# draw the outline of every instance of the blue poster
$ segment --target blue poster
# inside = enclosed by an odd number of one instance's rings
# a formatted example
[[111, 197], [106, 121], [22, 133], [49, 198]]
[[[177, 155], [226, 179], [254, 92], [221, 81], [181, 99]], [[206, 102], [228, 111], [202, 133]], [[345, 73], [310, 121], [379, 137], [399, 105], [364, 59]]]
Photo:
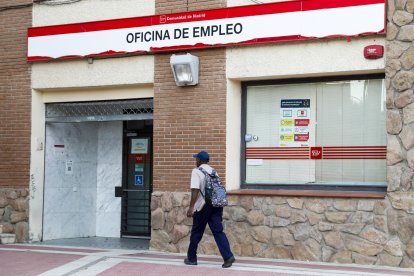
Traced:
[[144, 185], [143, 176], [144, 175], [135, 175], [135, 186], [142, 186]]

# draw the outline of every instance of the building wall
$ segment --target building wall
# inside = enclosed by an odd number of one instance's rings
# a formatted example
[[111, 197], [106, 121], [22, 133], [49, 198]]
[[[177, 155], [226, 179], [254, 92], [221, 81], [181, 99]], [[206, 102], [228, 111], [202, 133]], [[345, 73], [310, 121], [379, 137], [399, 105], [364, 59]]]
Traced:
[[[371, 199], [357, 196], [348, 198], [253, 195], [230, 195], [230, 205], [224, 210], [224, 226], [234, 253], [239, 256], [253, 256], [282, 259], [410, 267], [414, 267], [414, 222], [413, 218], [414, 194], [413, 176], [414, 150], [412, 120], [414, 74], [412, 25], [414, 9], [414, 1], [390, 1], [388, 3], [387, 21], [387, 38], [377, 37], [351, 39], [349, 43], [339, 40], [334, 40], [227, 48], [226, 55], [227, 96], [226, 113], [227, 126], [226, 137], [226, 181], [228, 190], [238, 189], [239, 185], [240, 143], [240, 83], [244, 80], [255, 80], [386, 72], [387, 104], [387, 131], [388, 135], [387, 172], [388, 191], [383, 199]], [[188, 192], [180, 193], [159, 187], [153, 194], [151, 207], [152, 213], [152, 249], [183, 253], [187, 251], [192, 221], [185, 216], [190, 200]], [[370, 44], [381, 44], [386, 46], [386, 56], [381, 60], [368, 61], [363, 58], [362, 48]], [[208, 230], [199, 247], [199, 254], [219, 254], [212, 235]], [[227, 1], [237, 6], [243, 1]]]
[[[239, 6], [251, 5], [256, 3], [259, 1], [245, 0], [227, 0], [227, 5], [228, 7]], [[287, 2], [284, 0], [260, 0], [260, 3], [268, 3], [283, 2]]]
[[[30, 222], [29, 239], [33, 241], [41, 240], [43, 231], [42, 224], [44, 193], [44, 180], [45, 162], [44, 158], [45, 130], [45, 104], [57, 102], [94, 101], [125, 99], [148, 98], [154, 97], [153, 88], [154, 55], [140, 55], [126, 57], [99, 59], [84, 59], [31, 63], [32, 73], [31, 78], [32, 84], [32, 126], [30, 179], [30, 211], [29, 218]], [[56, 5], [34, 4], [33, 9], [33, 26], [42, 26], [84, 22], [153, 15], [155, 7], [154, 0], [110, 0], [106, 1], [94, 0], [88, 0], [65, 5]], [[112, 229], [110, 236], [116, 230]]]
[[[186, 253], [192, 220], [185, 215], [189, 204], [189, 183], [190, 173], [195, 164], [191, 154], [202, 149], [208, 150], [212, 156], [212, 164], [226, 181], [228, 190], [238, 189], [240, 184], [240, 142], [241, 82], [245, 80], [267, 80], [272, 79], [386, 72], [387, 96], [388, 167], [387, 172], [388, 192], [384, 199], [282, 196], [230, 195], [230, 206], [225, 208], [224, 225], [236, 256], [254, 256], [283, 259], [414, 267], [414, 228], [413, 141], [412, 113], [414, 73], [412, 35], [414, 0], [400, 1], [388, 0], [387, 37], [352, 38], [350, 42], [340, 39], [222, 48], [188, 51], [200, 58], [200, 84], [194, 87], [177, 87], [174, 82], [169, 62], [172, 53], [95, 60], [63, 61], [33, 64], [32, 117], [37, 121], [33, 124], [31, 180], [31, 240], [40, 239], [43, 202], [42, 173], [43, 164], [41, 144], [44, 131], [44, 103], [62, 101], [108, 99], [129, 98], [133, 95], [154, 95], [154, 191], [151, 204], [152, 220], [151, 249]], [[98, 5], [101, 13], [90, 13], [99, 0], [91, 0], [60, 7], [36, 6], [34, 24], [45, 25], [126, 17], [189, 11], [252, 4], [248, 0], [210, 1], [181, 0], [171, 1], [161, 0], [139, 3], [144, 7], [138, 11], [134, 1], [122, 0], [130, 8], [114, 9], [115, 1], [105, 1], [106, 5]], [[386, 58], [377, 60], [364, 60], [362, 53], [363, 47], [370, 44], [386, 44]], [[218, 254], [212, 235], [208, 231], [200, 245], [199, 253]], [[134, 69], [144, 76], [133, 75]], [[114, 68], [121, 68], [121, 72], [114, 72]], [[18, 196], [9, 194], [7, 198]]]
[[221, 173], [222, 177], [225, 178], [225, 166], [226, 124], [225, 118], [226, 96], [226, 83], [224, 71], [225, 49], [215, 49], [202, 51], [191, 51], [192, 54], [199, 57], [201, 66], [199, 86], [182, 88], [176, 86], [171, 71], [169, 61], [171, 54], [157, 55], [155, 59], [154, 110], [154, 176], [153, 183], [155, 191], [184, 191], [188, 190], [189, 177], [191, 170], [195, 165], [193, 154], [202, 150], [206, 150], [210, 153], [213, 164]]
[[25, 0], [14, 1], [6, 0], [0, 3], [0, 55], [0, 233], [15, 233], [17, 242], [27, 240], [28, 226], [28, 193], [30, 146], [30, 113], [31, 109], [30, 86], [30, 67], [26, 60], [26, 38], [27, 28], [31, 26], [32, 12], [31, 1]]
[[162, 14], [177, 13], [191, 11], [204, 10], [222, 8], [226, 7], [226, 1], [224, 0], [176, 0], [172, 1], [164, 0], [156, 0], [155, 2], [156, 14]]
[[[182, 87], [176, 87], [171, 71], [170, 62], [171, 53], [155, 55], [154, 90], [154, 174], [153, 185], [155, 191], [187, 191], [190, 171], [195, 165], [192, 154], [202, 150], [207, 150], [211, 155], [211, 161], [225, 179], [226, 125], [225, 114], [226, 108], [225, 48], [220, 48], [203, 50], [187, 51], [199, 57], [200, 67], [200, 77], [198, 86]], [[225, 1], [183, 1], [175, 1], [173, 6], [171, 1], [156, 1], [156, 13], [184, 12], [188, 10], [197, 10], [210, 8], [221, 8], [225, 6]]]
[[108, 0], [104, 1], [98, 0], [89, 0], [63, 5], [48, 5], [44, 3], [42, 4], [33, 6], [33, 26], [40, 26], [55, 25], [105, 20], [124, 18], [150, 15], [154, 14], [154, 0]]
[[[0, 43], [1, 47], [0, 58], [0, 136], [0, 188], [27, 188], [29, 181], [30, 134], [30, 67], [26, 60], [26, 37], [27, 29], [31, 24], [31, 19], [32, 15], [30, 1], [22, 0], [17, 1], [2, 1], [0, 5], [0, 23], [2, 27], [0, 31]], [[15, 8], [5, 9], [8, 7], [13, 7]]]

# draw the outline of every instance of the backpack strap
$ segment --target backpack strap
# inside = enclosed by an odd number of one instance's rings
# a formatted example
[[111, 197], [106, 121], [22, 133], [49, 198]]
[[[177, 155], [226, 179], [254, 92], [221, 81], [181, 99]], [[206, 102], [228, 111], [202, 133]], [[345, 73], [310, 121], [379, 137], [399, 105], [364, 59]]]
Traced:
[[213, 168], [211, 173], [209, 173], [204, 169], [202, 167], [198, 167], [198, 169], [206, 175], [207, 174], [211, 176], [216, 176], [217, 174], [216, 170], [214, 169]]
[[199, 170], [205, 174], [207, 174], [207, 171], [201, 167], [198, 167], [198, 171]]
[[[199, 167], [198, 166], [198, 170], [200, 170], [204, 175], [208, 174], [207, 171], [206, 172], [203, 168]], [[204, 199], [205, 201], [205, 197], [202, 191], [201, 190], [200, 188], [200, 192], [202, 196]]]

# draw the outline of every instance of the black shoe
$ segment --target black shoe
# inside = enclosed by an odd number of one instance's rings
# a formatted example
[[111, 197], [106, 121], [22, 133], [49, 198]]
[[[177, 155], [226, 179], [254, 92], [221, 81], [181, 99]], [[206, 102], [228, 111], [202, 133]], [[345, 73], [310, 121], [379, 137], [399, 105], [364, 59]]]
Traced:
[[191, 261], [187, 258], [185, 258], [184, 261], [185, 264], [188, 265], [197, 265], [197, 261]]
[[234, 256], [230, 257], [229, 259], [225, 260], [222, 266], [222, 268], [227, 268], [232, 266], [232, 265], [235, 261], [235, 260]]

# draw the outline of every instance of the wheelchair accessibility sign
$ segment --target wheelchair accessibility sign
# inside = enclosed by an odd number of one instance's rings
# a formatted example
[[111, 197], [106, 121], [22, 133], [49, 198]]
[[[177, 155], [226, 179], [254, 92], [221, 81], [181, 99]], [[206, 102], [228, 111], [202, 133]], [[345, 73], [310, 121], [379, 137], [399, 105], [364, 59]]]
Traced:
[[142, 186], [144, 185], [143, 176], [144, 175], [135, 175], [135, 186]]

